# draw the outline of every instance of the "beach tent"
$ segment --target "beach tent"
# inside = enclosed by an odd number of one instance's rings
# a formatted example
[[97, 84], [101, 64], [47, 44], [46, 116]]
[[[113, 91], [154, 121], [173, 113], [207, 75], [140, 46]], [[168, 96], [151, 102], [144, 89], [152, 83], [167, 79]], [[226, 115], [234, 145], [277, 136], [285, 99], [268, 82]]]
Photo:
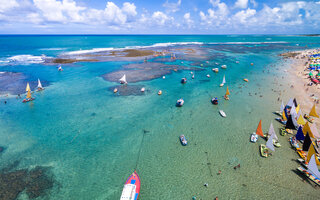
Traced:
[[309, 116], [311, 116], [319, 118], [319, 116], [316, 111], [315, 104], [314, 104], [309, 114]]
[[302, 128], [303, 127], [299, 126], [296, 136], [296, 139], [299, 140], [304, 140], [305, 138], [304, 134], [303, 133]]
[[[307, 161], [308, 164], [310, 160], [312, 155], [316, 155], [316, 152], [314, 147], [312, 143], [309, 148], [306, 161]], [[316, 164], [319, 165], [320, 165], [320, 163], [317, 157], [315, 157], [316, 159]]]
[[302, 149], [304, 151], [308, 151], [310, 146], [312, 142], [308, 133], [307, 134], [304, 141]]

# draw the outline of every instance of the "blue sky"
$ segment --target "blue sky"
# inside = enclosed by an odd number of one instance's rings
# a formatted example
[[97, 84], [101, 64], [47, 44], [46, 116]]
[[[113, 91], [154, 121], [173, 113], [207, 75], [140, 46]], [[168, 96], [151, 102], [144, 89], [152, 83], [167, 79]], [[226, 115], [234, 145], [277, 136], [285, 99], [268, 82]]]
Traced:
[[289, 34], [320, 33], [320, 1], [303, 1], [281, 0], [275, 1], [267, 0], [155, 0], [55, 0], [0, 0], [0, 34]]

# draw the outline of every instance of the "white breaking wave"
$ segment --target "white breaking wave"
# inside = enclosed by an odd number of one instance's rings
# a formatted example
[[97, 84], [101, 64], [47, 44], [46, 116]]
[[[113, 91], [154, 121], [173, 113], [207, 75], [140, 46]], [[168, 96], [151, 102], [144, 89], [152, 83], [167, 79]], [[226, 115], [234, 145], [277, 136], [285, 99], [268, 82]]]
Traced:
[[13, 56], [8, 58], [3, 62], [7, 61], [5, 62], [11, 63], [32, 64], [43, 63], [45, 61], [46, 57], [46, 56], [42, 55], [44, 56], [25, 55], [15, 55], [17, 56]]
[[38, 50], [49, 51], [54, 51], [65, 50], [68, 48], [42, 48]]
[[95, 48], [87, 50], [81, 50], [73, 51], [65, 53], [65, 55], [76, 55], [92, 53], [96, 53], [110, 51], [117, 51], [129, 49], [141, 49], [145, 48], [164, 47], [172, 46], [185, 45], [194, 45], [213, 44], [277, 44], [277, 43], [281, 44], [288, 43], [283, 41], [273, 42], [268, 41], [266, 42], [211, 42], [207, 43], [199, 42], [186, 42], [158, 43], [152, 45], [142, 46], [129, 46], [122, 48], [111, 48], [113, 47], [105, 48]]

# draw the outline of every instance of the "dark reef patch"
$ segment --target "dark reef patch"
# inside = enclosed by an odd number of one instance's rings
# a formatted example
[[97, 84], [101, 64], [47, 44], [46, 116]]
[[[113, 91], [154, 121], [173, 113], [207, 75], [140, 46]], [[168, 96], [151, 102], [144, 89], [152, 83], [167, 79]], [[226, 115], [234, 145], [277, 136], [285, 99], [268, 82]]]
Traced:
[[26, 191], [26, 193], [30, 199], [39, 198], [37, 197], [43, 196], [47, 194], [48, 190], [52, 188], [54, 184], [53, 174], [51, 172], [50, 168], [37, 166], [37, 167], [31, 170], [25, 169], [21, 169], [14, 171], [9, 171], [16, 167], [19, 162], [15, 162], [15, 163], [0, 171], [0, 200], [13, 200], [17, 198], [21, 192]]
[[172, 71], [187, 70], [191, 70], [196, 71], [203, 70], [200, 68], [192, 67], [188, 67], [176, 65], [167, 65], [160, 63], [143, 63], [139, 64], [130, 64], [125, 66], [120, 70], [115, 71], [102, 75], [103, 78], [108, 81], [113, 82], [118, 82], [121, 77], [125, 74], [126, 74], [127, 82], [129, 83], [133, 83], [143, 81], [150, 80], [162, 77], [163, 76], [172, 73]]

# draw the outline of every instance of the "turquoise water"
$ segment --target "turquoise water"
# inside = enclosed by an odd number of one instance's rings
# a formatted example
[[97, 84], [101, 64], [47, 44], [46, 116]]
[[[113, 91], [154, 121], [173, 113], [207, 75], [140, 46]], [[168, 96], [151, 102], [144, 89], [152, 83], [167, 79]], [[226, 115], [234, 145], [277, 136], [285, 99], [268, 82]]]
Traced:
[[[272, 121], [276, 129], [280, 127], [274, 119], [272, 112], [279, 109], [278, 94], [270, 89], [287, 90], [286, 80], [281, 78], [287, 66], [275, 55], [285, 50], [320, 47], [320, 37], [282, 36], [233, 36], [0, 36], [0, 71], [23, 72], [31, 80], [41, 79], [51, 83], [43, 92], [34, 94], [37, 100], [23, 105], [20, 100], [2, 95], [0, 99], [0, 146], [5, 146], [6, 150], [0, 157], [0, 169], [17, 160], [21, 161], [16, 169], [31, 169], [37, 166], [49, 166], [54, 174], [55, 184], [42, 199], [119, 199], [125, 180], [135, 169], [142, 138], [141, 154], [137, 170], [141, 179], [141, 193], [138, 199], [190, 199], [194, 195], [202, 199], [212, 199], [217, 196], [221, 199], [300, 199], [305, 198], [316, 199], [320, 192], [307, 183], [303, 183], [300, 176], [292, 171], [299, 166], [293, 159], [299, 158], [290, 148], [286, 137], [279, 136], [282, 147], [276, 151], [272, 157], [265, 159], [260, 157], [257, 144], [249, 143], [250, 134], [255, 130], [260, 119], [263, 121], [263, 130], [267, 131]], [[218, 62], [229, 67], [225, 70], [221, 69], [218, 74], [213, 73], [210, 67], [195, 73], [195, 80], [191, 79], [190, 71], [184, 71], [167, 75], [165, 79], [158, 79], [137, 83], [145, 86], [147, 90], [146, 94], [141, 96], [116, 96], [107, 88], [117, 84], [103, 80], [101, 76], [131, 62], [114, 62], [80, 63], [65, 66], [63, 73], [58, 73], [56, 67], [25, 58], [8, 62], [12, 56], [28, 55], [53, 57], [70, 51], [89, 50], [96, 48], [120, 48], [136, 46], [167, 46], [174, 47], [177, 42], [200, 42], [205, 48], [220, 47], [209, 52], [225, 54], [226, 59], [210, 60], [210, 63]], [[226, 87], [219, 88], [224, 73], [231, 93], [230, 101], [222, 100]], [[189, 143], [186, 147], [181, 146], [177, 137], [185, 133]], [[181, 97], [185, 98], [185, 105], [181, 108], [175, 108], [175, 101]], [[288, 90], [279, 97], [285, 100], [294, 95]], [[220, 99], [219, 106], [212, 105], [210, 99], [216, 96]], [[221, 108], [227, 113], [227, 118], [221, 118], [218, 112]], [[182, 86], [179, 82], [182, 77], [188, 77], [188, 83]], [[232, 168], [240, 162], [241, 168], [236, 171]], [[160, 97], [156, 94], [160, 89], [164, 92]], [[234, 51], [245, 47], [244, 53]], [[249, 78], [249, 83], [244, 83], [243, 78]], [[26, 195], [21, 195], [18, 199], [26, 199]], [[258, 144], [266, 142], [259, 138]], [[7, 100], [8, 104], [2, 104], [3, 100]], [[210, 73], [210, 80], [205, 76]], [[202, 185], [207, 182], [207, 188]], [[241, 61], [236, 65], [235, 60]]]

